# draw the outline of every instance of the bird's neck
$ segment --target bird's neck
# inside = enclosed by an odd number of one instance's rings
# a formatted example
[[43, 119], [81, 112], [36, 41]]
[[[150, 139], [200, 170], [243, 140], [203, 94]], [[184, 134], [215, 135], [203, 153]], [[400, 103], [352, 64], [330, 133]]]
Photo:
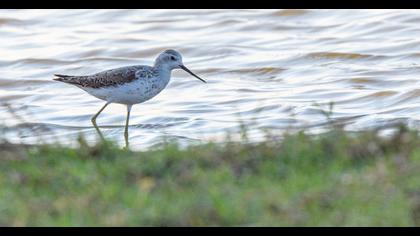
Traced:
[[162, 90], [166, 87], [170, 80], [171, 76], [171, 69], [163, 67], [154, 67], [154, 68], [156, 71], [158, 76], [153, 78], [153, 82], [156, 86], [156, 91], [158, 92]]
[[168, 64], [164, 63], [162, 63], [156, 62], [153, 67], [157, 70], [166, 70], [170, 72], [172, 69]]
[[165, 77], [167, 76], [170, 77], [171, 75], [172, 69], [169, 65], [165, 64], [155, 64], [153, 68], [159, 73], [157, 74], [159, 74]]
[[153, 68], [157, 74], [158, 74], [160, 78], [167, 82], [169, 82], [171, 75], [172, 67], [171, 69], [168, 65], [162, 64], [155, 64], [153, 67]]

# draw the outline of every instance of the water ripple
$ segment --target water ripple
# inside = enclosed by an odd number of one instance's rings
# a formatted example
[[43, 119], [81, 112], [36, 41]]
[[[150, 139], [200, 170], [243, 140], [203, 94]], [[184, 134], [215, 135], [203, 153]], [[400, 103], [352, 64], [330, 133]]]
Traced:
[[[314, 132], [327, 126], [325, 113], [329, 111], [330, 102], [334, 103], [332, 117], [333, 121], [345, 124], [348, 130], [355, 130], [400, 121], [416, 124], [420, 123], [420, 83], [418, 79], [420, 68], [420, 39], [419, 12], [407, 10], [313, 10], [295, 9], [273, 10], [167, 10], [1, 10], [0, 25], [0, 56], [0, 101], [11, 104], [16, 114], [10, 114], [8, 106], [0, 106], [0, 128], [10, 139], [29, 143], [39, 141], [40, 137], [49, 142], [72, 142], [81, 134], [94, 141], [96, 133], [90, 122], [90, 117], [104, 104], [77, 88], [51, 81], [53, 73], [88, 74], [116, 67], [137, 64], [152, 64], [156, 55], [165, 49], [175, 48], [183, 54], [185, 64], [208, 81], [205, 85], [196, 81], [183, 71], [174, 71], [172, 80], [167, 89], [150, 101], [134, 106], [131, 117], [130, 136], [132, 148], [152, 147], [162, 143], [164, 138], [186, 143], [207, 140], [221, 140], [227, 131], [237, 132], [241, 121], [249, 130], [250, 139], [259, 140], [264, 134], [263, 129], [282, 132], [291, 128], [308, 128]], [[123, 129], [125, 118], [125, 106], [111, 104], [97, 120], [104, 135], [123, 143]]]

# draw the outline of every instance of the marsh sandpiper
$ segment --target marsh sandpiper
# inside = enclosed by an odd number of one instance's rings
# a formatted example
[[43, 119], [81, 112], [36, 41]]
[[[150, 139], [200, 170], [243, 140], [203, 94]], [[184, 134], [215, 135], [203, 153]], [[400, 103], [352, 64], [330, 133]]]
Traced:
[[56, 74], [54, 80], [74, 85], [82, 89], [92, 95], [107, 102], [91, 119], [92, 122], [96, 129], [96, 119], [101, 112], [111, 103], [117, 103], [127, 105], [127, 113], [124, 136], [127, 144], [128, 140], [128, 127], [131, 109], [133, 105], [144, 102], [152, 98], [161, 92], [169, 82], [172, 69], [182, 69], [203, 82], [207, 82], [196, 75], [183, 65], [181, 54], [175, 50], [169, 49], [161, 53], [156, 59], [153, 66], [139, 65], [129, 66], [108, 70], [91, 75], [81, 76], [75, 76]]

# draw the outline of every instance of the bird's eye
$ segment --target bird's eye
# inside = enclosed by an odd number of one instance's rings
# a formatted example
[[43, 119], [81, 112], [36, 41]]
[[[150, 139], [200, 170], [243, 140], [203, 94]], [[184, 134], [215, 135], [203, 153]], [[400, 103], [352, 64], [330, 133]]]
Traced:
[[171, 56], [170, 59], [174, 61], [177, 59], [173, 56]]

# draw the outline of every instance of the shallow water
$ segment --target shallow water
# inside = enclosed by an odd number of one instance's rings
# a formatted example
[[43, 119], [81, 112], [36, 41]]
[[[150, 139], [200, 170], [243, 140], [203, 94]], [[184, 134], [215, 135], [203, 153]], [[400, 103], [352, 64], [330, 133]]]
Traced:
[[[329, 103], [334, 102], [332, 118], [342, 120], [348, 130], [357, 130], [403, 120], [412, 125], [420, 124], [420, 10], [0, 10], [0, 102], [10, 104], [0, 106], [0, 125], [9, 140], [26, 143], [59, 141], [70, 144], [81, 132], [91, 141], [97, 137], [89, 118], [105, 103], [75, 87], [51, 80], [54, 73], [82, 75], [127, 65], [152, 64], [156, 55], [168, 48], [176, 49], [183, 54], [185, 64], [209, 83], [204, 84], [182, 71], [175, 71], [167, 89], [153, 99], [133, 107], [130, 123], [130, 147], [145, 148], [161, 143], [164, 138], [189, 143], [205, 140], [221, 140], [228, 131], [238, 130], [240, 120], [249, 130], [250, 140], [259, 140], [264, 134], [263, 130], [281, 132], [294, 127], [308, 127], [316, 131], [325, 127], [326, 118], [323, 112], [329, 111]], [[104, 136], [123, 142], [125, 107], [117, 104], [108, 106], [98, 118], [98, 124]]]

